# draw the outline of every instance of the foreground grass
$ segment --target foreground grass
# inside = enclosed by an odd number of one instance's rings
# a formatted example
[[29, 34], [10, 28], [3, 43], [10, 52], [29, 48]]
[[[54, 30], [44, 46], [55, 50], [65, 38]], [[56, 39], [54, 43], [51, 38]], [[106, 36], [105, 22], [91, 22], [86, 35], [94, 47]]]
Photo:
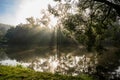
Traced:
[[82, 74], [79, 76], [73, 76], [61, 75], [49, 73], [43, 72], [36, 72], [33, 70], [21, 67], [22, 66], [11, 67], [13, 66], [4, 66], [0, 65], [0, 80], [95, 80], [93, 78], [87, 75], [83, 74]]

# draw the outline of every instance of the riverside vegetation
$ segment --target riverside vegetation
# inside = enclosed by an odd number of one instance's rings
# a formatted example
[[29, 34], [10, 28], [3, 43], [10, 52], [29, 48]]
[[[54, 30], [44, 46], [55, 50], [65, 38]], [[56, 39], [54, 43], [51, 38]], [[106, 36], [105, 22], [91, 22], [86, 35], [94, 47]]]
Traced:
[[83, 74], [76, 76], [60, 75], [56, 73], [55, 74], [44, 72], [36, 72], [33, 70], [26, 68], [25, 68], [20, 65], [14, 66], [15, 67], [11, 66], [6, 66], [0, 65], [0, 80], [95, 80], [93, 77], [86, 74]]

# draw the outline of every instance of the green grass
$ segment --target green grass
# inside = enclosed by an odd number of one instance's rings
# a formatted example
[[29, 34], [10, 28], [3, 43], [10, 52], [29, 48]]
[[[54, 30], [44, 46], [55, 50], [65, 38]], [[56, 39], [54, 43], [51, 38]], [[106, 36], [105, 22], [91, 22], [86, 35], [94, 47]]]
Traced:
[[13, 67], [11, 66], [4, 66], [0, 65], [0, 80], [95, 80], [93, 78], [88, 75], [82, 74], [78, 76], [74, 76], [62, 75], [49, 73], [43, 72], [37, 72], [33, 70], [26, 68], [24, 68], [20, 66]]

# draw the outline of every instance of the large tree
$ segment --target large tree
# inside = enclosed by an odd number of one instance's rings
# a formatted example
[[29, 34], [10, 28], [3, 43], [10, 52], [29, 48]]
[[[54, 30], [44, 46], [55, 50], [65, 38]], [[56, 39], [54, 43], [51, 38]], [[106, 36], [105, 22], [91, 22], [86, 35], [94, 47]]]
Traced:
[[[120, 10], [119, 12], [120, 8], [120, 0], [91, 0], [91, 1], [103, 3], [105, 5], [107, 5], [111, 7], [115, 10], [116, 10], [116, 11], [120, 17]], [[85, 3], [89, 1], [90, 0], [84, 0], [85, 2]], [[53, 0], [55, 1], [59, 1], [59, 2], [63, 0]], [[65, 0], [68, 1], [72, 1], [70, 0]], [[77, 1], [81, 1], [83, 0], [79, 0]]]
[[115, 28], [116, 25], [114, 25], [118, 20], [118, 16], [116, 12], [111, 6], [107, 5], [104, 4], [93, 0], [61, 0], [63, 1], [58, 0], [61, 2], [58, 2], [57, 7], [56, 5], [53, 9], [50, 5], [48, 8], [49, 11], [53, 14], [59, 18], [59, 27], [61, 24], [61, 26], [64, 30], [66, 29], [74, 40], [78, 43], [85, 45], [88, 51], [91, 51], [93, 48], [99, 52], [100, 52], [105, 49], [103, 47], [104, 45], [104, 41], [110, 37], [112, 36], [110, 34], [108, 37], [107, 33], [109, 29], [109, 31], [112, 30], [114, 28]]
[[[97, 51], [98, 55], [98, 64], [96, 67], [97, 72], [96, 74], [103, 77], [108, 76], [115, 70], [118, 68], [119, 64], [119, 59], [120, 57], [118, 53], [119, 53], [119, 45], [120, 41], [118, 37], [119, 37], [120, 32], [119, 15], [120, 17], [119, 8], [120, 8], [119, 4], [119, 0], [56, 0], [54, 1], [59, 1], [57, 5], [54, 7], [49, 6], [48, 9], [49, 11], [57, 17], [59, 18], [59, 27], [61, 24], [61, 26], [67, 35], [74, 39], [79, 44], [81, 44], [85, 46], [88, 51]], [[114, 49], [114, 45], [117, 45], [117, 48]], [[112, 49], [110, 47], [111, 45]], [[107, 56], [108, 55], [110, 56]]]

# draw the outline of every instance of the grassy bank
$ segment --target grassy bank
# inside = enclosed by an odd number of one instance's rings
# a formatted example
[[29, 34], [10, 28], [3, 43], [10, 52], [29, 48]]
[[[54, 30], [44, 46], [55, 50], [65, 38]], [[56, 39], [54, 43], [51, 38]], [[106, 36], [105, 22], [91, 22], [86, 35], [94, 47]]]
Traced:
[[78, 76], [73, 76], [61, 75], [49, 73], [43, 72], [36, 72], [33, 70], [21, 67], [22, 66], [11, 67], [13, 66], [4, 66], [0, 65], [0, 80], [95, 80], [93, 78], [87, 75], [80, 74], [82, 75]]

